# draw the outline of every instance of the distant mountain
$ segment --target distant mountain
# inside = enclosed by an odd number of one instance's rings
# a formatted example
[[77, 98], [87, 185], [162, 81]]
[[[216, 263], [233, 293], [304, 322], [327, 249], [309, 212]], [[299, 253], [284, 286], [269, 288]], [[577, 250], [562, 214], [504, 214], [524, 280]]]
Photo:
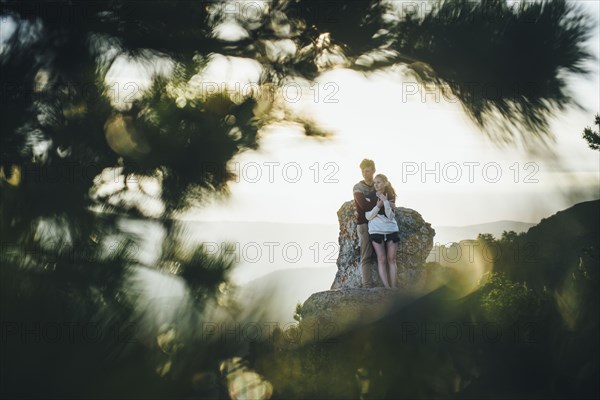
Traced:
[[535, 223], [531, 223], [516, 221], [503, 220], [491, 222], [464, 226], [432, 226], [436, 232], [434, 239], [434, 244], [446, 244], [467, 239], [476, 239], [479, 233], [490, 233], [498, 240], [501, 236], [503, 231], [515, 231], [516, 233], [525, 232], [531, 227], [536, 225]]
[[261, 305], [263, 320], [276, 321], [283, 323], [292, 322], [295, 309], [297, 302], [303, 303], [312, 293], [329, 290], [337, 272], [337, 267], [310, 267], [279, 270], [253, 280], [242, 286], [241, 293], [246, 304]]

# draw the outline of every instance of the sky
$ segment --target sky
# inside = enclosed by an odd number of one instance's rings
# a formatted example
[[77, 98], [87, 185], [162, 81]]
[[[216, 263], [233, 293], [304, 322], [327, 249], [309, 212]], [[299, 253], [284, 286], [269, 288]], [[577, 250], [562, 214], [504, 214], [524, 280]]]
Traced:
[[[432, 226], [461, 226], [501, 220], [512, 220], [535, 223], [578, 202], [600, 198], [600, 152], [589, 149], [581, 136], [583, 128], [592, 125], [594, 114], [600, 112], [599, 47], [600, 1], [577, 1], [594, 18], [596, 29], [587, 45], [596, 58], [590, 65], [591, 75], [571, 79], [569, 87], [575, 98], [585, 109], [571, 108], [553, 116], [551, 124], [552, 139], [548, 145], [556, 154], [540, 151], [538, 145], [528, 148], [518, 140], [512, 145], [497, 145], [467, 117], [459, 103], [437, 91], [431, 91], [418, 85], [403, 66], [367, 75], [341, 68], [324, 73], [314, 82], [290, 80], [275, 94], [281, 121], [260, 129], [259, 150], [245, 152], [235, 157], [229, 165], [239, 178], [230, 185], [232, 196], [226, 201], [213, 202], [180, 216], [184, 219], [211, 221], [265, 221], [269, 222], [337, 224], [336, 212], [343, 203], [352, 199], [352, 186], [361, 179], [359, 164], [363, 158], [374, 159], [378, 173], [386, 174], [398, 193], [397, 205], [417, 210]], [[260, 78], [260, 65], [255, 61], [215, 56], [199, 77], [204, 82], [233, 90], [237, 87], [246, 90]], [[131, 89], [149, 87], [151, 78], [148, 68], [122, 56], [113, 64], [106, 77], [107, 86], [117, 95], [114, 104], [118, 110], [126, 107], [122, 100], [142, 93]], [[331, 134], [328, 138], [305, 137], [302, 125], [288, 122], [294, 119], [310, 120], [320, 129]], [[10, 19], [0, 25], [2, 42], [11, 35], [14, 25]], [[158, 60], [153, 73], [167, 75], [173, 64]], [[281, 47], [270, 49], [276, 57], [295, 50], [284, 42]], [[227, 26], [219, 31], [225, 36], [233, 28]]]
[[[535, 223], [576, 203], [600, 198], [600, 153], [589, 148], [581, 136], [584, 127], [591, 126], [596, 113], [600, 111], [599, 96], [599, 1], [579, 2], [596, 20], [596, 28], [588, 46], [597, 59], [590, 63], [591, 75], [569, 80], [569, 88], [584, 110], [573, 107], [552, 116], [548, 147], [555, 152], [542, 151], [540, 145], [528, 146], [520, 140], [511, 145], [498, 145], [473, 123], [455, 99], [419, 86], [402, 67], [366, 75], [342, 68], [324, 73], [314, 82], [289, 81], [278, 94], [284, 114], [310, 120], [332, 136], [323, 139], [305, 136], [301, 125], [284, 122], [269, 125], [260, 131], [260, 149], [238, 155], [230, 165], [239, 177], [231, 186], [232, 195], [227, 201], [211, 204], [183, 215], [184, 219], [211, 221], [258, 221], [337, 224], [337, 211], [344, 202], [352, 200], [352, 186], [361, 179], [359, 164], [364, 157], [375, 160], [377, 172], [386, 174], [398, 193], [397, 205], [417, 210], [433, 226], [461, 226], [503, 220], [511, 220]], [[210, 80], [229, 87], [246, 79], [240, 70], [246, 70], [249, 82], [257, 73], [250, 68], [236, 68], [236, 60], [215, 59], [210, 69]]]

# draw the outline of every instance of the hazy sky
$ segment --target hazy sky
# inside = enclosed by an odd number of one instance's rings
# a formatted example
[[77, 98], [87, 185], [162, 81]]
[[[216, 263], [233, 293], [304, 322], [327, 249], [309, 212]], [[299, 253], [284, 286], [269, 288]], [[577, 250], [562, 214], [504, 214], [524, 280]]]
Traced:
[[[298, 92], [299, 83], [289, 82], [280, 94], [287, 113], [315, 121], [319, 127], [334, 134], [328, 139], [306, 138], [300, 125], [280, 123], [261, 130], [260, 150], [241, 154], [231, 165], [239, 175], [239, 182], [233, 183], [231, 199], [190, 213], [185, 218], [206, 220], [257, 221], [312, 223], [337, 223], [336, 212], [344, 201], [352, 200], [352, 186], [362, 178], [358, 166], [363, 158], [374, 159], [378, 172], [386, 174], [398, 192], [397, 205], [417, 210], [432, 225], [464, 225], [500, 220], [535, 222], [575, 203], [600, 197], [600, 152], [589, 149], [581, 136], [582, 128], [592, 125], [594, 114], [599, 112], [599, 68], [597, 58], [591, 65], [592, 75], [571, 81], [570, 86], [575, 98], [586, 110], [572, 108], [553, 117], [551, 126], [554, 137], [549, 146], [558, 154], [527, 151], [521, 143], [505, 147], [496, 145], [471, 122], [458, 103], [435, 92], [426, 93], [400, 68], [367, 76], [345, 69], [339, 69], [322, 74], [316, 83], [306, 83], [301, 97]], [[211, 72], [211, 80], [222, 83], [243, 82], [235, 63], [216, 60]], [[581, 2], [598, 23], [600, 2]], [[599, 33], [597, 27], [588, 46], [598, 57]], [[247, 76], [257, 75], [250, 68]]]

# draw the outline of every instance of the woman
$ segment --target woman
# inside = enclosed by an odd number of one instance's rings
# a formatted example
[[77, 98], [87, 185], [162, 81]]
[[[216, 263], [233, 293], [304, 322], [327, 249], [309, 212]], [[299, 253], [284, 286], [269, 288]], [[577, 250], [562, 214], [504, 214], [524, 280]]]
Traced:
[[368, 196], [374, 201], [378, 201], [376, 205], [372, 210], [365, 213], [368, 223], [368, 230], [371, 241], [377, 257], [379, 275], [383, 283], [386, 288], [397, 288], [397, 270], [396, 257], [399, 238], [399, 229], [395, 217], [393, 208], [396, 196], [395, 191], [386, 176], [382, 174], [377, 174], [374, 179], [374, 186], [375, 192], [371, 192]]

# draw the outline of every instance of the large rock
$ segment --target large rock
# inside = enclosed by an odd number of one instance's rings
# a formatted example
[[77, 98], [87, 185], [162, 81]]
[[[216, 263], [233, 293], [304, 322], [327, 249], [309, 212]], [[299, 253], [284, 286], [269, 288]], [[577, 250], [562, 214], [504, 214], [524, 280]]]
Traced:
[[390, 312], [411, 302], [418, 297], [419, 293], [408, 290], [396, 290], [380, 287], [382, 288], [359, 288], [323, 291], [312, 294], [304, 303], [301, 311], [302, 319], [299, 324], [301, 343], [305, 343], [313, 341], [327, 341], [345, 332], [353, 327], [368, 324], [382, 318]]
[[[433, 238], [436, 232], [429, 223], [425, 222], [419, 213], [411, 209], [396, 206], [395, 213], [399, 229], [400, 240], [397, 254], [398, 276], [398, 288], [417, 289], [425, 285], [427, 274], [422, 267], [433, 246]], [[360, 249], [356, 228], [355, 206], [354, 201], [346, 201], [337, 212], [340, 228], [339, 239], [339, 255], [337, 261], [338, 271], [330, 289], [353, 288], [361, 288]], [[375, 254], [370, 261], [371, 275], [373, 279], [372, 286], [383, 286], [378, 274]]]

